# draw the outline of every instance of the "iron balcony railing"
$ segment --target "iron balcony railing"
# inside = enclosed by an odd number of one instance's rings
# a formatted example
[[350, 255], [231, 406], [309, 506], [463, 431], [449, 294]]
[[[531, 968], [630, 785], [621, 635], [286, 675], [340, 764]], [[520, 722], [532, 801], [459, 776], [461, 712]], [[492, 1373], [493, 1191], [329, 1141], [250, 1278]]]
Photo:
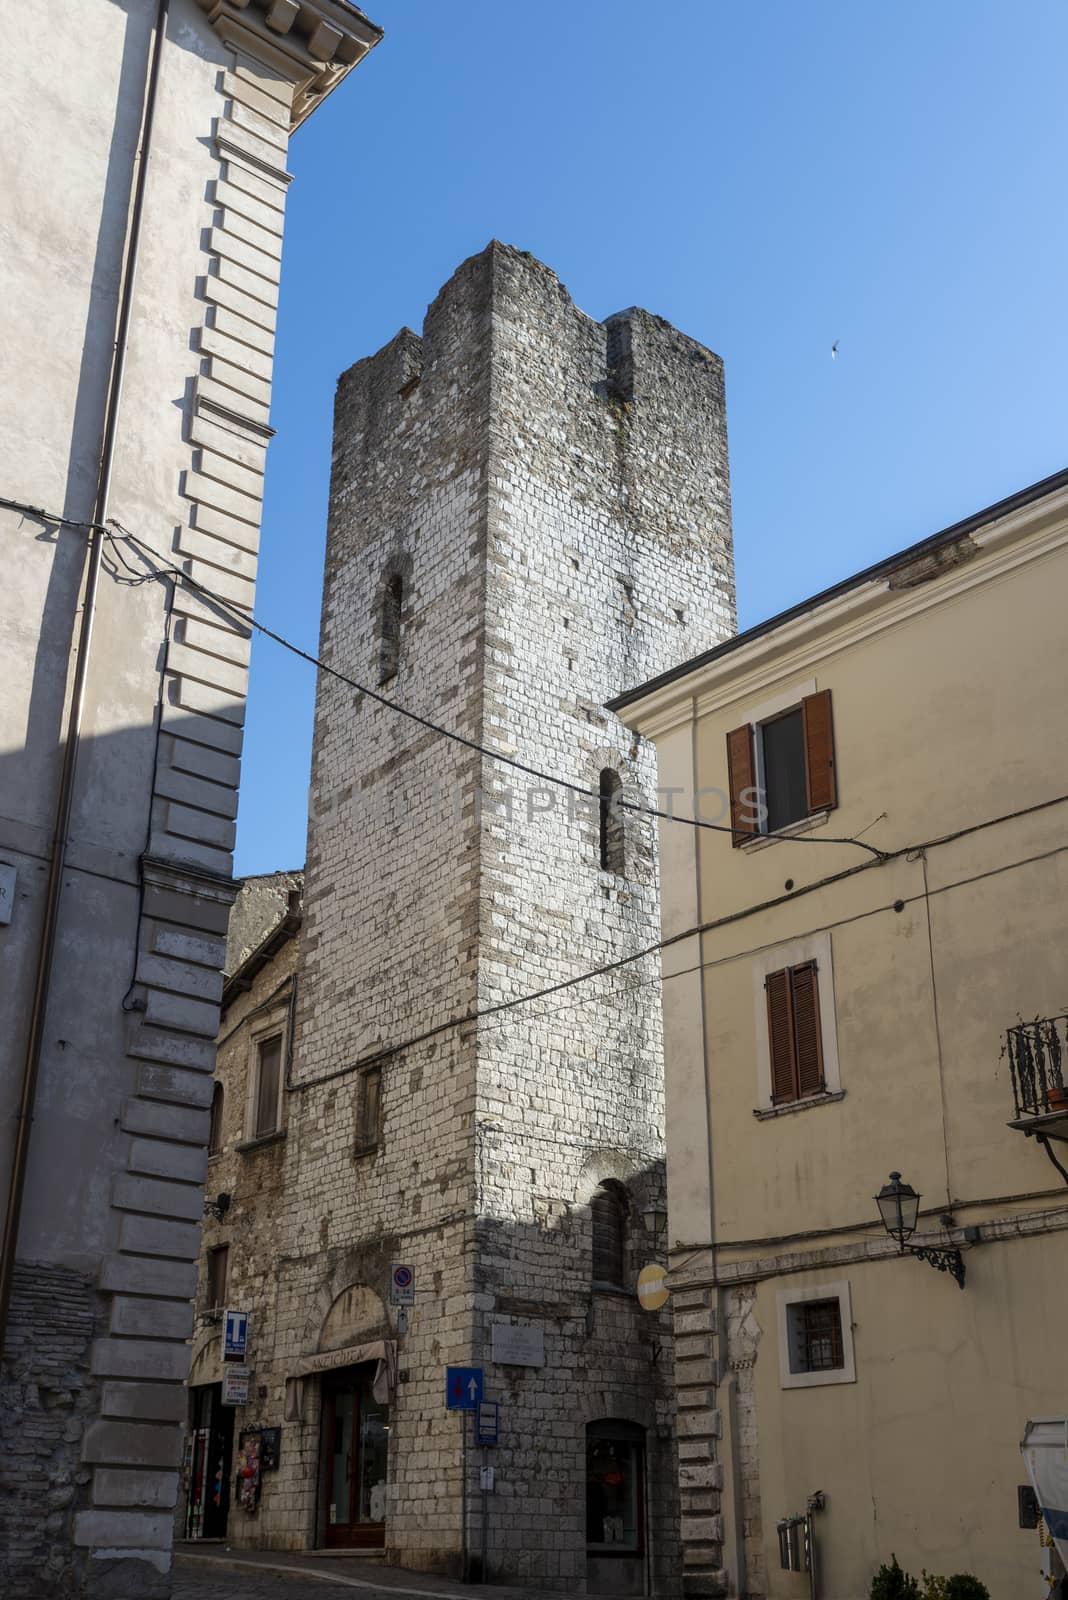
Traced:
[[1042, 1115], [1058, 1111], [1068, 1112], [1068, 1090], [1065, 1083], [1065, 1071], [1068, 1064], [1068, 1014], [1021, 1023], [1007, 1030], [1006, 1052], [1008, 1057], [1017, 1118]]

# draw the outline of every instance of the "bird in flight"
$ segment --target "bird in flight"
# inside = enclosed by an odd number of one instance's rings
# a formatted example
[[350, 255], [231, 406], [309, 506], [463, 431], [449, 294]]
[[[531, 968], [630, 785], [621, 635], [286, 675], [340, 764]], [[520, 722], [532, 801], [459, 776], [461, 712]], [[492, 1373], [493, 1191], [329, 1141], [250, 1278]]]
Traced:
[[831, 350], [831, 356], [832, 360], [836, 360], [839, 347], [839, 341], [835, 340], [832, 345]]

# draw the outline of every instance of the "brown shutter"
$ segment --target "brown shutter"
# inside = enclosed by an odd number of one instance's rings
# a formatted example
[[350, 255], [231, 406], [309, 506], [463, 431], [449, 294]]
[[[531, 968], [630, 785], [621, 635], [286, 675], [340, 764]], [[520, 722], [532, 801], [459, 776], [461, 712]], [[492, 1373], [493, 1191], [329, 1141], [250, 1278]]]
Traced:
[[767, 1002], [771, 1073], [772, 1103], [777, 1104], [797, 1099], [792, 1008], [792, 994], [789, 968], [767, 975], [765, 982]]
[[817, 968], [814, 961], [790, 969], [790, 982], [793, 1016], [793, 1026], [797, 1073], [798, 1096], [802, 1097], [817, 1093], [824, 1088]]
[[826, 690], [803, 698], [802, 705], [805, 753], [807, 806], [810, 813], [836, 807], [837, 801], [832, 714], [830, 690]]
[[732, 846], [738, 846], [748, 837], [758, 832], [758, 824], [755, 813], [756, 789], [753, 730], [749, 723], [727, 734], [727, 747], [732, 835]]

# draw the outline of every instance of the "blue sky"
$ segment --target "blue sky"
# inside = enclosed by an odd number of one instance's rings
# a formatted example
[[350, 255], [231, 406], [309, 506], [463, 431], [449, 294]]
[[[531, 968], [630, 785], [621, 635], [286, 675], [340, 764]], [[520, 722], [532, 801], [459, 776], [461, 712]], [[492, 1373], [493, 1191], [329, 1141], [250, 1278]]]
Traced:
[[[1068, 7], [1056, 0], [800, 0], [575, 0], [567, 7], [538, 7], [511, 0], [376, 0], [367, 10], [387, 31], [383, 42], [293, 140], [285, 254], [257, 616], [306, 647], [316, 648], [335, 376], [407, 324], [419, 327], [425, 307], [459, 263], [495, 236], [533, 252], [557, 270], [578, 304], [598, 319], [633, 303], [648, 307], [722, 354], [726, 364], [740, 626], [744, 627], [1067, 464], [1068, 321], [1065, 317]], [[315, 673], [305, 664], [261, 638], [254, 647], [235, 870], [251, 874], [303, 862]]]

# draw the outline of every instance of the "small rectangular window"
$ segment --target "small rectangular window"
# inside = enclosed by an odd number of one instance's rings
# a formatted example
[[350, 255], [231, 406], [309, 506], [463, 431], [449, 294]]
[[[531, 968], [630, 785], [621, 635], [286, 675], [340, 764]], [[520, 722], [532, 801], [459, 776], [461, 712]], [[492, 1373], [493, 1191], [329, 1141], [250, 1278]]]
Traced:
[[381, 1068], [370, 1068], [361, 1075], [357, 1113], [356, 1147], [358, 1151], [367, 1151], [375, 1148], [381, 1140]]
[[838, 1297], [824, 1300], [799, 1302], [789, 1306], [787, 1312], [790, 1337], [790, 1369], [792, 1373], [814, 1373], [840, 1370], [845, 1368], [840, 1303]]
[[276, 1035], [260, 1042], [257, 1049], [257, 1073], [253, 1137], [263, 1137], [278, 1130], [279, 1123], [279, 1107], [282, 1054], [282, 1035]]
[[206, 1304], [209, 1309], [217, 1309], [225, 1307], [228, 1284], [228, 1246], [221, 1246], [208, 1250], [207, 1258]]

